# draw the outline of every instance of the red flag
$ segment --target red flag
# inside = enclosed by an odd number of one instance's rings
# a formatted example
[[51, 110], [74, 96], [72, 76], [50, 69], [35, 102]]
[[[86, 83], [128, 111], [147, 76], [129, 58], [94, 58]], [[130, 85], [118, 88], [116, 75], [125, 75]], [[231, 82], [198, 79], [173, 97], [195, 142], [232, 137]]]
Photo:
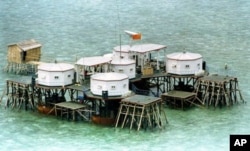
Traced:
[[141, 33], [136, 33], [138, 34], [132, 35], [132, 39], [135, 40], [141, 40]]
[[126, 33], [134, 40], [141, 40], [141, 35], [142, 37], [141, 33], [138, 33], [129, 31], [125, 31], [125, 33]]

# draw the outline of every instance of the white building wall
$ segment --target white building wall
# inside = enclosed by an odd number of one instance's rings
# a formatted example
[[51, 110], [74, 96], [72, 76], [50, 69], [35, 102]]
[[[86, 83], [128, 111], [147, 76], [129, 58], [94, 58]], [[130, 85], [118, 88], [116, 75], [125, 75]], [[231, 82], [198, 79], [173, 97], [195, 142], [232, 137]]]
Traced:
[[129, 52], [123, 52], [117, 51], [113, 51], [113, 58], [111, 58], [115, 60], [118, 59], [122, 58], [125, 59], [130, 59], [130, 57]]
[[102, 91], [103, 91], [107, 90], [105, 82], [101, 81], [98, 81], [91, 78], [90, 84], [90, 88], [91, 92], [95, 95], [102, 95]]
[[129, 78], [130, 79], [135, 78], [136, 73], [135, 69], [136, 71], [135, 67], [135, 63], [131, 64], [127, 64], [129, 65], [123, 64], [125, 65], [119, 65], [113, 64], [112, 67], [113, 71], [118, 73], [122, 73], [126, 74]]
[[166, 62], [166, 72], [168, 73], [177, 74], [178, 72], [178, 67], [179, 69], [178, 65], [177, 67], [178, 63], [176, 60], [168, 59]]
[[38, 76], [37, 83], [43, 85], [48, 85], [49, 81], [49, 77], [48, 73], [44, 71], [38, 70]]
[[200, 71], [201, 69], [202, 71], [202, 59], [200, 58], [201, 59], [193, 60], [176, 60], [168, 59], [166, 63], [166, 69], [167, 73], [177, 74], [181, 75], [190, 74], [194, 74]]
[[71, 70], [63, 72], [62, 71], [58, 72], [52, 72], [48, 71], [38, 70], [38, 84], [50, 86], [62, 86], [69, 85], [73, 83], [74, 74], [74, 70]]
[[74, 74], [74, 70], [68, 70], [70, 71], [65, 71], [63, 74], [63, 82], [66, 86], [67, 85], [73, 84]]
[[118, 96], [123, 95], [127, 93], [128, 93], [129, 89], [128, 88], [128, 79], [127, 79], [120, 81], [101, 81], [93, 79], [91, 79], [90, 88], [91, 88], [91, 92], [95, 95], [102, 95], [102, 91], [108, 91], [108, 96]]
[[64, 82], [64, 78], [63, 80], [64, 76], [62, 72], [48, 72], [49, 77], [49, 81], [48, 86], [61, 86], [65, 85]]

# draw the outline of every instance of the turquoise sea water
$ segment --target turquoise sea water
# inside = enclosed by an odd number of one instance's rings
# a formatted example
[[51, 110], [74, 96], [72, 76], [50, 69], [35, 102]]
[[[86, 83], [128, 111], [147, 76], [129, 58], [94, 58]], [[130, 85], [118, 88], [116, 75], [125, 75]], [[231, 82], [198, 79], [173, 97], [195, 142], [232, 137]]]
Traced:
[[[112, 52], [112, 48], [120, 44], [119, 35], [122, 36], [121, 44], [129, 44], [130, 40], [123, 31], [129, 30], [143, 33], [143, 39], [136, 43], [155, 43], [167, 45], [166, 53], [188, 51], [201, 54], [206, 61], [211, 73], [223, 73], [224, 64], [228, 63], [229, 69], [228, 74], [238, 77], [241, 91], [246, 102], [250, 100], [249, 84], [250, 86], [249, 75], [250, 51], [249, 47], [250, 31], [250, 1], [246, 0], [169, 0], [125, 0], [40, 0], [16, 0], [8, 1], [0, 0], [0, 56], [1, 60], [0, 65], [1, 69], [6, 65], [7, 45], [13, 43], [33, 38], [42, 43], [42, 61], [51, 62], [55, 60], [74, 63], [78, 57], [101, 55]], [[150, 132], [138, 132], [121, 129], [116, 130], [112, 127], [104, 127], [85, 122], [71, 122], [40, 114], [30, 111], [20, 111], [8, 109], [4, 109], [4, 102], [2, 102], [0, 108], [0, 150], [23, 150], [27, 151], [40, 150], [51, 150], [55, 151], [74, 150], [134, 150], [155, 151], [164, 150], [187, 151], [191, 150], [204, 151], [216, 150], [220, 151], [229, 150], [229, 134], [250, 134], [250, 108], [249, 103], [236, 105], [232, 107], [209, 109], [202, 109], [196, 108], [184, 111], [165, 108], [169, 122], [165, 130]], [[17, 78], [21, 76], [0, 72], [0, 90], [4, 90], [6, 78]]]

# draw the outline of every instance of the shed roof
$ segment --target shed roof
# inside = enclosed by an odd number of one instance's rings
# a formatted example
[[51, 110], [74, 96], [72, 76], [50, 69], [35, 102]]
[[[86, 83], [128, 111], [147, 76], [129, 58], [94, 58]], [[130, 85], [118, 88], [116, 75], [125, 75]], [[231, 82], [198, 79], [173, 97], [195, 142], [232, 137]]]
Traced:
[[147, 52], [160, 50], [166, 48], [166, 47], [165, 45], [155, 44], [142, 44], [140, 45], [135, 45], [130, 48], [130, 51], [132, 51], [140, 53], [145, 53]]
[[70, 64], [66, 63], [43, 63], [38, 66], [38, 70], [51, 71], [55, 71], [53, 72], [58, 71], [65, 71], [74, 69], [74, 66]]
[[135, 95], [128, 97], [121, 100], [121, 102], [124, 102], [132, 104], [145, 105], [147, 105], [153, 103], [158, 103], [156, 102], [161, 101], [161, 98], [157, 97], [150, 96], [140, 95]]
[[42, 45], [33, 39], [29, 40], [28, 40], [20, 42], [16, 44], [20, 49], [24, 51], [31, 50], [32, 49], [41, 47]]
[[91, 79], [103, 81], [119, 81], [123, 80], [128, 79], [128, 76], [126, 74], [113, 72], [109, 72], [107, 73], [97, 73], [91, 76]]
[[114, 47], [114, 50], [117, 51], [127, 52], [131, 51], [139, 53], [145, 53], [147, 52], [160, 50], [165, 48], [168, 46], [157, 44], [137, 44], [139, 45], [135, 45], [129, 46], [130, 45], [125, 45]]
[[168, 54], [167, 57], [168, 59], [179, 60], [184, 60], [182, 61], [187, 60], [196, 60], [202, 58], [202, 57], [201, 55], [197, 53], [183, 52], [174, 52], [176, 53]]
[[109, 63], [111, 60], [111, 58], [102, 56], [96, 56], [92, 57], [85, 57], [80, 59], [75, 63], [78, 65], [91, 66], [95, 66], [101, 64]]

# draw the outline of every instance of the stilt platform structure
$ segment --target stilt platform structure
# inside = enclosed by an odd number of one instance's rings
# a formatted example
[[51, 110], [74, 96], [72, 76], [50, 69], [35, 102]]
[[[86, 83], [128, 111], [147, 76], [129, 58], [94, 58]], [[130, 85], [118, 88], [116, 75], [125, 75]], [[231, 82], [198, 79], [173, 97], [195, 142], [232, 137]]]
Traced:
[[[166, 46], [156, 44], [128, 45], [115, 47], [115, 49], [112, 57], [90, 57], [81, 59], [73, 66], [55, 62], [53, 65], [49, 63], [40, 64], [41, 48], [41, 44], [33, 40], [28, 40], [19, 43], [8, 45], [8, 64], [4, 70], [17, 74], [38, 73], [38, 78], [32, 77], [28, 81], [18, 80], [7, 80], [0, 102], [0, 104], [5, 93], [7, 96], [6, 107], [31, 109], [33, 110], [37, 107], [39, 112], [50, 114], [73, 120], [82, 119], [92, 121], [97, 124], [108, 125], [114, 125], [121, 128], [128, 127], [139, 131], [141, 128], [160, 129], [164, 128], [167, 123], [167, 118], [163, 108], [163, 103], [176, 107], [184, 108], [191, 105], [202, 106], [212, 106], [216, 107], [225, 105], [229, 106], [244, 100], [239, 89], [238, 81], [236, 77], [217, 75], [206, 76], [206, 64], [202, 60], [202, 56], [198, 54], [184, 52], [167, 55], [165, 61], [159, 61], [160, 50], [165, 50]], [[156, 59], [151, 58], [156, 55]], [[90, 79], [84, 76], [90, 76]]]
[[33, 39], [29, 40], [28, 40], [13, 44], [8, 45], [8, 55], [7, 60], [8, 62], [5, 68], [3, 69], [7, 72], [18, 74], [30, 74], [35, 73], [40, 60], [41, 54], [41, 47], [42, 45]]
[[154, 97], [141, 95], [135, 95], [131, 96], [121, 100], [119, 111], [117, 116], [116, 121], [115, 127], [121, 126], [121, 128], [124, 128], [124, 126], [128, 126], [130, 130], [133, 128], [137, 129], [139, 132], [140, 128], [153, 128], [157, 127], [161, 129], [164, 128], [164, 127], [167, 122], [166, 114], [162, 108], [162, 102], [161, 98]]
[[197, 80], [202, 76], [190, 75], [180, 75], [172, 74], [161, 72], [157, 73], [154, 73], [150, 75], [142, 75], [139, 77], [130, 80], [132, 87], [131, 89], [137, 94], [150, 95], [152, 95], [156, 97], [160, 97], [163, 94], [170, 91], [174, 90], [192, 92], [194, 91]]
[[203, 105], [216, 107], [219, 106], [230, 106], [234, 104], [239, 103], [240, 101], [244, 103], [244, 100], [242, 96], [241, 92], [239, 88], [238, 80], [236, 77], [217, 75], [216, 73], [215, 75], [211, 75], [200, 78], [197, 82], [196, 90], [195, 90]]
[[128, 96], [109, 96], [105, 93], [104, 92], [102, 96], [92, 94], [92, 92], [90, 91], [86, 91], [85, 94], [85, 99], [87, 102], [91, 102], [91, 106], [94, 113], [92, 117], [92, 122], [96, 124], [104, 125], [109, 126], [113, 126], [115, 123], [115, 117], [117, 116], [118, 112], [118, 110], [121, 100], [127, 97]]
[[72, 101], [68, 102], [65, 102], [57, 103], [54, 105], [55, 115], [58, 116], [58, 112], [60, 112], [60, 115], [62, 119], [65, 113], [66, 115], [66, 117], [69, 121], [70, 117], [74, 122], [78, 116], [79, 117], [80, 117], [84, 119], [84, 120], [88, 120], [91, 118], [85, 113], [90, 113], [90, 110], [87, 109], [87, 105], [82, 104], [75, 102], [71, 102]]
[[[56, 116], [60, 116], [62, 119], [66, 118], [67, 120], [71, 120], [75, 121], [79, 119], [85, 120], [86, 121], [90, 121], [91, 119], [92, 113], [94, 112], [91, 108], [92, 104], [88, 104], [85, 100], [84, 96], [85, 92], [84, 88], [82, 85], [74, 84], [73, 85], [63, 86], [65, 87], [57, 86], [53, 86], [36, 85], [35, 88], [36, 95], [38, 96], [38, 108], [41, 103], [43, 107], [44, 108], [40, 108], [40, 112], [47, 113], [45, 114], [50, 114], [54, 113]], [[46, 109], [46, 111], [41, 111], [41, 109]], [[68, 97], [69, 101], [65, 101], [67, 100]]]
[[[12, 109], [16, 109], [21, 110], [19, 109], [25, 108], [25, 110], [38, 110], [38, 112], [46, 114], [55, 114], [56, 116], [60, 115], [62, 119], [63, 118], [67, 118], [69, 120], [76, 120], [78, 116], [85, 120], [90, 120], [92, 115], [93, 111], [89, 105], [90, 104], [84, 104], [87, 102], [80, 102], [78, 97], [74, 95], [81, 96], [79, 91], [83, 91], [82, 86], [67, 86], [63, 87], [59, 86], [48, 86], [36, 84], [32, 84], [31, 80], [23, 79], [19, 81], [17, 80], [6, 80], [6, 88], [4, 92], [2, 97], [7, 96], [6, 105], [5, 107], [11, 107]], [[65, 93], [69, 93], [70, 101], [66, 101]], [[80, 98], [83, 99], [85, 98]]]
[[24, 106], [26, 110], [30, 109], [34, 110], [37, 106], [39, 107], [40, 106], [44, 108], [46, 106], [53, 106], [54, 103], [62, 102], [65, 101], [64, 95], [66, 91], [64, 87], [51, 87], [35, 84], [30, 81], [32, 80], [25, 79], [22, 79], [18, 80], [6, 80], [6, 90], [5, 90], [3, 95], [7, 95], [6, 107], [19, 108], [19, 109]]
[[[189, 107], [192, 105], [198, 106], [201, 107], [200, 103], [201, 104], [202, 103], [200, 99], [198, 98], [196, 93], [192, 92], [181, 91], [175, 90], [171, 90], [173, 91], [170, 91], [161, 95], [162, 100], [167, 103], [165, 104], [167, 105], [174, 108], [180, 108], [184, 110], [184, 108]], [[196, 101], [197, 99], [198, 101], [198, 102]]]
[[6, 107], [11, 107], [12, 109], [17, 108], [20, 110], [23, 106], [25, 109], [26, 110], [30, 108], [30, 109], [34, 110], [35, 107], [34, 102], [34, 92], [32, 88], [30, 87], [30, 83], [26, 83], [22, 81], [6, 80], [6, 91], [4, 91], [5, 95], [7, 95]]

